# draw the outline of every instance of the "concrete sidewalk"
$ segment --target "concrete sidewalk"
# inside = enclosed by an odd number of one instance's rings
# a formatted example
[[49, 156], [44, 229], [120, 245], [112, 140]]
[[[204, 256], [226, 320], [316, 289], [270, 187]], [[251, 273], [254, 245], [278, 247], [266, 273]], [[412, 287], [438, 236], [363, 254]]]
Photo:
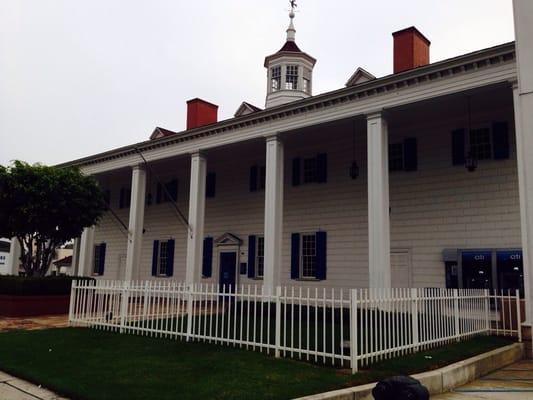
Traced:
[[432, 400], [533, 400], [533, 361], [529, 361], [523, 360], [478, 379], [466, 385], [456, 388], [453, 392], [431, 397]]
[[0, 399], [3, 400], [68, 400], [68, 399], [28, 382], [11, 376], [0, 371]]

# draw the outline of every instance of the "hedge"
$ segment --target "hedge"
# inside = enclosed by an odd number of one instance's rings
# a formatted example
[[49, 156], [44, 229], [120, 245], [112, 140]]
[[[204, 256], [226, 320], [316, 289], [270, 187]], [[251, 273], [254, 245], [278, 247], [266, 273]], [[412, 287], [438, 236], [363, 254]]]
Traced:
[[71, 282], [74, 280], [87, 280], [94, 281], [94, 278], [63, 276], [35, 277], [3, 276], [0, 276], [0, 295], [30, 296], [53, 295], [66, 295], [70, 294], [71, 288]]

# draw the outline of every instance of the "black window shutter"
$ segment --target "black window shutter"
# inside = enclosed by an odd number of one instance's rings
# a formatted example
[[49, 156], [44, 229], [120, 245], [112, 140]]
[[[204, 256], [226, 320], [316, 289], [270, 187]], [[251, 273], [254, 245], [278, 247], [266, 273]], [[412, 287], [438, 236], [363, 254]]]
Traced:
[[104, 200], [107, 207], [109, 208], [110, 204], [111, 192], [110, 190], [105, 190], [104, 193]]
[[162, 197], [162, 187], [161, 183], [159, 183], [157, 184], [156, 197], [156, 202], [157, 204], [161, 203]]
[[299, 186], [301, 182], [301, 159], [299, 158], [294, 158], [292, 162], [292, 185], [295, 186]]
[[266, 166], [261, 166], [259, 172], [260, 170], [259, 188], [263, 190], [265, 189], [266, 185]]
[[202, 271], [202, 275], [204, 278], [208, 278], [212, 276], [212, 266], [213, 244], [213, 237], [205, 237], [203, 244], [203, 252]]
[[250, 168], [249, 187], [250, 192], [254, 192], [257, 191], [258, 177], [258, 168], [257, 166], [253, 166]]
[[404, 171], [416, 171], [418, 168], [417, 145], [417, 138], [406, 138], [404, 141]]
[[509, 159], [510, 155], [509, 139], [508, 128], [508, 122], [494, 122], [492, 125], [493, 143], [494, 155], [494, 159], [497, 160]]
[[98, 271], [99, 275], [103, 276], [104, 274], [105, 261], [106, 249], [106, 243], [102, 243], [99, 247], [99, 262]]
[[169, 277], [173, 276], [174, 266], [174, 256], [175, 244], [175, 240], [171, 239], [167, 241], [167, 270], [166, 275]]
[[323, 231], [316, 232], [316, 278], [320, 280], [326, 280], [327, 260], [327, 233]]
[[299, 273], [300, 261], [300, 233], [293, 233], [291, 237], [291, 279], [299, 279], [300, 275]]
[[215, 197], [216, 187], [216, 173], [212, 172], [207, 174], [206, 179], [206, 197], [210, 198], [214, 198]]
[[256, 236], [252, 235], [251, 234], [248, 238], [248, 277], [251, 278], [255, 278], [256, 276], [255, 269], [256, 247]]
[[453, 165], [464, 165], [465, 161], [465, 129], [458, 129], [453, 131], [452, 132], [452, 159]]
[[317, 182], [320, 183], [326, 183], [327, 181], [327, 154], [325, 153], [322, 153], [318, 154], [316, 159], [317, 165]]
[[125, 199], [125, 189], [123, 188], [120, 189], [119, 207], [121, 209], [125, 208], [124, 207]]
[[157, 240], [156, 239], [153, 243], [153, 248], [152, 267], [152, 276], [157, 276], [157, 267], [158, 259], [159, 245], [159, 241]]

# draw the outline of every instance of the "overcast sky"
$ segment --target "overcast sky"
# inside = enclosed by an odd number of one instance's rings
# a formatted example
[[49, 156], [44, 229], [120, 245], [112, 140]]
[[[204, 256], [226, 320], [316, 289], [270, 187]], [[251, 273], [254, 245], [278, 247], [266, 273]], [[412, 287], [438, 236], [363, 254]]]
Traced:
[[[185, 128], [186, 99], [199, 97], [219, 105], [219, 119], [231, 118], [243, 99], [263, 108], [266, 91], [266, 72], [263, 66], [265, 56], [275, 52], [283, 45], [288, 21], [288, 1], [282, 0], [122, 0], [0, 0], [0, 165], [14, 159], [51, 164], [67, 161], [147, 139], [156, 125], [178, 131]], [[300, 48], [318, 60], [314, 73], [314, 94], [341, 88], [359, 65], [379, 77], [392, 73], [392, 32], [415, 24], [431, 41], [431, 60], [436, 61], [514, 40], [511, 0], [380, 0], [366, 1], [344, 0], [300, 0], [295, 23], [297, 31], [296, 40]]]

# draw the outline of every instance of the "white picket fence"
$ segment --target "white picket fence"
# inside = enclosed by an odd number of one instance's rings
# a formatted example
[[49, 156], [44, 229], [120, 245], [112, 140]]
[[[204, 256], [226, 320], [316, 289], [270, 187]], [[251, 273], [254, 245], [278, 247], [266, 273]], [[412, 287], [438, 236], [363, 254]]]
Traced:
[[486, 290], [450, 289], [337, 289], [290, 287], [276, 287], [272, 293], [265, 292], [261, 286], [220, 287], [209, 284], [187, 285], [175, 282], [131, 282], [99, 280], [95, 282], [87, 281], [73, 282], [72, 286], [69, 319], [71, 326], [83, 326], [127, 333], [207, 342], [263, 351], [274, 355], [351, 368], [353, 372], [377, 361], [419, 351], [479, 335], [495, 334], [515, 337], [521, 342], [520, 322], [521, 318], [519, 292], [494, 293]]

